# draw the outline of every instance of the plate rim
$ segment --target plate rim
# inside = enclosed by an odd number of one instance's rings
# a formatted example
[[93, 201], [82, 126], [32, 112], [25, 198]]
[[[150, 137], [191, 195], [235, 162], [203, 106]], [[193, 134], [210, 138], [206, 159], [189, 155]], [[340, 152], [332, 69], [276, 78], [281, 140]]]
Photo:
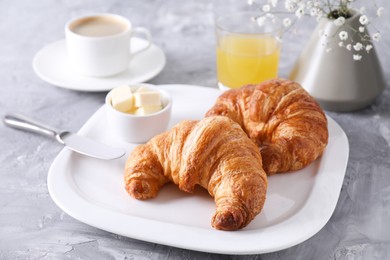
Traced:
[[[65, 44], [66, 40], [63, 38], [47, 44], [39, 49], [35, 54], [32, 61], [32, 67], [35, 74], [42, 80], [56, 87], [72, 90], [83, 92], [103, 92], [111, 90], [114, 86], [110, 87], [108, 86], [104, 87], [92, 88], [80, 87], [78, 83], [72, 83], [60, 82], [49, 77], [45, 74], [42, 73], [41, 69], [39, 69], [39, 61], [44, 53], [47, 49], [56, 45]], [[146, 77], [140, 81], [131, 82], [131, 84], [136, 84], [146, 82], [161, 73], [161, 71], [165, 68], [167, 60], [164, 51], [158, 46], [152, 42], [151, 47], [158, 51], [161, 56], [161, 62], [160, 66], [156, 68], [155, 72]], [[147, 41], [141, 38], [137, 37], [132, 37], [132, 40], [134, 40], [147, 43]], [[99, 79], [95, 77], [84, 77], [87, 78], [91, 78], [94, 80]], [[111, 78], [115, 78], [115, 75], [111, 77]], [[109, 76], [104, 79], [110, 78]]]
[[[213, 253], [239, 255], [269, 253], [285, 249], [303, 242], [313, 236], [324, 227], [331, 217], [337, 205], [347, 166], [349, 153], [349, 145], [347, 136], [339, 124], [329, 116], [327, 116], [329, 122], [338, 132], [340, 140], [333, 145], [340, 146], [341, 141], [346, 150], [344, 156], [339, 156], [338, 163], [343, 165], [339, 171], [340, 175], [332, 176], [338, 179], [337, 185], [333, 185], [332, 189], [334, 192], [331, 205], [326, 215], [320, 213], [321, 223], [316, 224], [314, 229], [304, 234], [299, 234], [293, 239], [285, 239], [281, 244], [269, 243], [261, 244], [266, 247], [254, 247], [253, 240], [261, 238], [261, 235], [269, 233], [269, 229], [282, 229], [301, 214], [304, 209], [310, 206], [309, 200], [307, 200], [300, 210], [296, 212], [293, 216], [273, 226], [262, 228], [260, 234], [252, 230], [243, 230], [231, 232], [221, 231], [213, 229], [207, 229], [179, 224], [175, 224], [148, 219], [146, 220], [137, 216], [131, 216], [114, 212], [116, 220], [115, 223], [121, 223], [121, 225], [108, 228], [100, 222], [102, 221], [102, 215], [95, 219], [91, 219], [76, 211], [68, 208], [58, 196], [58, 191], [54, 190], [53, 183], [53, 172], [58, 163], [64, 163], [66, 158], [71, 156], [72, 152], [64, 148], [55, 159], [50, 167], [48, 177], [48, 188], [50, 195], [55, 203], [66, 213], [79, 221], [103, 230], [124, 236], [149, 242], [198, 251]], [[88, 129], [89, 125], [93, 125], [104, 111], [104, 104], [87, 120], [78, 133], [83, 133]], [[197, 88], [210, 89], [220, 92], [216, 89], [192, 85], [175, 84], [159, 85], [169, 91], [176, 88]], [[137, 228], [140, 224], [147, 225], [147, 229], [145, 233], [130, 234], [122, 231], [124, 225], [130, 230]], [[182, 237], [187, 235], [190, 231], [193, 237], [195, 233], [203, 235], [194, 243], [184, 243]], [[173, 226], [176, 232], [180, 233], [177, 238], [166, 240], [165, 233], [171, 231]], [[90, 210], [99, 212], [103, 208], [96, 208], [97, 206], [91, 203], [86, 205]], [[200, 238], [210, 237], [216, 241], [224, 241], [216, 245]], [[237, 242], [245, 239], [246, 243], [241, 244], [238, 246]], [[317, 180], [311, 190], [315, 190], [315, 184], [319, 185]], [[151, 236], [150, 233], [156, 230], [160, 230]], [[114, 214], [109, 211], [103, 214]], [[313, 198], [312, 193], [308, 198]], [[102, 211], [108, 211], [105, 207]], [[308, 223], [303, 223], [303, 225], [308, 225]], [[271, 241], [277, 238], [272, 238]]]

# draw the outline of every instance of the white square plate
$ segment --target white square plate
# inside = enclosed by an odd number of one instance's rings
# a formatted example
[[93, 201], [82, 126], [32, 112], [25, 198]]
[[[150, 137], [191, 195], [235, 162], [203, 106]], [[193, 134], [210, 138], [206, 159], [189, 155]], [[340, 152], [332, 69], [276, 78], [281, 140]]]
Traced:
[[[263, 211], [245, 228], [238, 231], [219, 231], [212, 228], [210, 222], [215, 209], [214, 201], [205, 190], [198, 188], [193, 195], [179, 190], [175, 185], [171, 184], [164, 187], [156, 198], [146, 201], [139, 201], [129, 196], [124, 189], [123, 174], [125, 162], [129, 153], [136, 145], [116, 140], [108, 134], [104, 105], [88, 120], [78, 133], [106, 143], [126, 148], [128, 153], [125, 157], [112, 161], [102, 161], [77, 154], [67, 149], [63, 149], [53, 162], [48, 175], [48, 186], [51, 197], [60, 208], [76, 219], [97, 228], [124, 236], [160, 244], [200, 251], [228, 254], [256, 254], [282, 250], [302, 242], [317, 233], [328, 221], [336, 206], [346, 169], [349, 151], [348, 140], [343, 130], [334, 120], [328, 117], [329, 143], [323, 155], [307, 167], [297, 172], [270, 176], [266, 202]], [[159, 86], [172, 94], [173, 102], [171, 126], [185, 119], [201, 119], [222, 92], [215, 89], [185, 85], [164, 85]]]

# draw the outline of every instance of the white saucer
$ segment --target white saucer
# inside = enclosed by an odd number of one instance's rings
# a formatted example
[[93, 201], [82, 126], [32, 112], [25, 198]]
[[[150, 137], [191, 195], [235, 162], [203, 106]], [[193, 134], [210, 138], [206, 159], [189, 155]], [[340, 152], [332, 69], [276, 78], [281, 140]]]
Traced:
[[[129, 69], [119, 74], [109, 77], [88, 77], [79, 75], [73, 72], [68, 63], [66, 53], [66, 45], [65, 38], [56, 42], [50, 44], [41, 49], [35, 56], [33, 60], [33, 68], [36, 74], [43, 80], [53, 85], [60, 87], [74, 90], [95, 92], [102, 91], [107, 91], [122, 84], [135, 84], [147, 81], [161, 72], [166, 62], [165, 56], [162, 50], [154, 44], [147, 50], [135, 56], [130, 61]], [[135, 51], [146, 45], [147, 41], [140, 38], [133, 37], [131, 41], [132, 50]]]

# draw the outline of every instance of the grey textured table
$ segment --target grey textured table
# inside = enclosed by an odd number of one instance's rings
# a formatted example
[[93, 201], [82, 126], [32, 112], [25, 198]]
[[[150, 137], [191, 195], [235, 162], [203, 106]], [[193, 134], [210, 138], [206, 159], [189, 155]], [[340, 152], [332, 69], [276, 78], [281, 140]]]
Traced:
[[[257, 256], [229, 256], [197, 252], [139, 241], [102, 231], [77, 221], [60, 210], [51, 199], [48, 192], [46, 180], [48, 169], [62, 147], [42, 137], [13, 130], [0, 125], [1, 162], [0, 175], [0, 259], [226, 259], [390, 259], [390, 92], [388, 87], [371, 107], [352, 113], [329, 113], [345, 130], [350, 142], [350, 156], [347, 171], [336, 210], [330, 220], [323, 229], [307, 241], [286, 250]], [[131, 17], [135, 24], [149, 28], [154, 36], [154, 42], [163, 49], [167, 57], [167, 65], [159, 75], [149, 82], [156, 84], [181, 83], [216, 87], [213, 18], [213, 5], [210, 1], [137, 0], [131, 1], [107, 0], [63, 1], [39, 0], [34, 1], [18, 0], [8, 1], [0, 1], [0, 112], [2, 117], [7, 111], [23, 111], [58, 127], [77, 131], [84, 123], [103, 103], [105, 93], [92, 93], [78, 92], [55, 87], [39, 79], [34, 73], [31, 65], [34, 54], [45, 45], [63, 38], [63, 27], [66, 21], [76, 16], [91, 12], [111, 12]], [[285, 77], [315, 25], [309, 22], [302, 23], [296, 34], [286, 34], [279, 74]], [[380, 26], [384, 33], [382, 42], [377, 45], [388, 86], [390, 79], [390, 38], [387, 34], [390, 30], [390, 16], [384, 15]], [[387, 13], [390, 9], [390, 2], [381, 1], [385, 7]], [[362, 1], [368, 4], [372, 1]]]

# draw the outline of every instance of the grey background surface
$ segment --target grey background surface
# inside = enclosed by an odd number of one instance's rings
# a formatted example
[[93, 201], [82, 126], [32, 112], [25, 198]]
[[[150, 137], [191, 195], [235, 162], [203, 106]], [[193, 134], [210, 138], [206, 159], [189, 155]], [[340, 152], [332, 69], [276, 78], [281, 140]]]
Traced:
[[[352, 113], [329, 113], [345, 130], [350, 142], [350, 157], [338, 204], [332, 217], [323, 229], [305, 242], [282, 251], [256, 256], [233, 256], [203, 253], [139, 241], [103, 231], [79, 222], [66, 214], [53, 203], [48, 192], [46, 180], [48, 169], [62, 147], [54, 142], [39, 136], [9, 129], [0, 124], [0, 259], [390, 259], [390, 95], [388, 86], [390, 79], [390, 19], [388, 14], [390, 6], [389, 1], [376, 1], [387, 9], [378, 26], [383, 33], [383, 40], [376, 46], [384, 69], [387, 85], [386, 89], [371, 107]], [[71, 18], [90, 12], [112, 12], [131, 18], [135, 25], [144, 26], [151, 30], [155, 43], [166, 52], [167, 64], [163, 71], [149, 82], [156, 84], [183, 83], [216, 88], [215, 62], [215, 40], [213, 22], [215, 10], [211, 1], [136, 0], [132, 1], [108, 0], [59, 1], [43, 0], [30, 1], [24, 0], [0, 0], [0, 116], [9, 111], [22, 111], [57, 127], [77, 131], [94, 112], [103, 104], [105, 93], [90, 93], [78, 92], [55, 87], [41, 80], [34, 74], [31, 64], [35, 53], [47, 44], [63, 38], [63, 25]], [[285, 35], [279, 75], [285, 78], [315, 26], [315, 22], [310, 19], [298, 24], [296, 31]], [[365, 0], [361, 5], [371, 5], [373, 1]]]

